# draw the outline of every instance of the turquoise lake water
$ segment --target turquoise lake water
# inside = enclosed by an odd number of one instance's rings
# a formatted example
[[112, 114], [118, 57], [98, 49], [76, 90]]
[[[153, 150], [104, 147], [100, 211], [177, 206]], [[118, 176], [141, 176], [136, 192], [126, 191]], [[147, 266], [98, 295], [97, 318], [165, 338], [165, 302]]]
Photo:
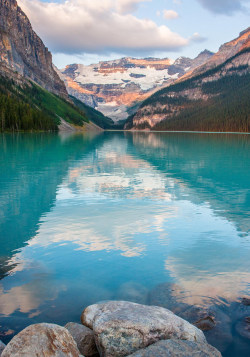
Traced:
[[241, 303], [242, 297], [250, 295], [250, 135], [182, 133], [139, 133], [108, 132], [98, 135], [20, 134], [0, 134], [0, 339], [6, 342], [18, 331], [31, 323], [42, 322], [54, 322], [62, 325], [69, 321], [79, 321], [81, 312], [87, 305], [109, 299], [129, 300], [147, 304], [157, 303], [170, 308], [176, 304], [183, 304], [187, 308], [194, 305], [202, 309], [212, 306], [216, 311], [216, 330], [207, 332], [207, 339], [221, 350], [226, 357], [240, 356], [245, 357], [250, 355], [250, 341], [238, 331], [243, 318], [250, 315], [250, 308]]

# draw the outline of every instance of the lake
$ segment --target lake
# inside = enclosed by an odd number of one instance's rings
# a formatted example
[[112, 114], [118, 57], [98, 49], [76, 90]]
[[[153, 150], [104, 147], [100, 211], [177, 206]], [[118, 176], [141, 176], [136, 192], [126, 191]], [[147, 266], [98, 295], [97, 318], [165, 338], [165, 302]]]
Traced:
[[221, 350], [226, 357], [240, 356], [245, 357], [250, 355], [250, 340], [240, 332], [243, 317], [250, 316], [250, 307], [242, 304], [241, 299], [250, 295], [250, 135], [240, 134], [106, 132], [97, 135], [91, 134], [64, 135], [40, 133], [0, 134], [0, 185], [0, 339], [7, 343], [15, 333], [29, 324], [37, 322], [54, 322], [62, 325], [70, 321], [79, 321], [82, 310], [90, 304], [109, 299], [128, 300], [148, 304], [159, 304], [177, 311], [180, 306], [192, 312], [193, 304], [201, 310], [208, 308], [215, 312], [216, 330], [206, 332], [208, 340]]

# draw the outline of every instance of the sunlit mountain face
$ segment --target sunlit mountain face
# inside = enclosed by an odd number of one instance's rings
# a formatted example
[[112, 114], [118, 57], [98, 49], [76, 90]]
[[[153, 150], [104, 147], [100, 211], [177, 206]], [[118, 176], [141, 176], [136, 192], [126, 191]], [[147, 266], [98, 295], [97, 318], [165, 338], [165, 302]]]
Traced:
[[[1, 180], [0, 198], [2, 203], [0, 221], [1, 242], [4, 248], [1, 252], [0, 310], [1, 338], [7, 341], [18, 330], [29, 323], [45, 321], [63, 324], [69, 321], [78, 321], [81, 310], [86, 306], [101, 300], [120, 299], [149, 303], [153, 291], [158, 291], [159, 284], [172, 284], [171, 293], [173, 298], [186, 305], [209, 306], [214, 305], [228, 312], [249, 290], [250, 269], [249, 264], [250, 239], [249, 232], [249, 187], [250, 141], [247, 135], [168, 133], [107, 133], [89, 137], [81, 135], [61, 136], [56, 134], [16, 135], [5, 134], [2, 138]], [[244, 348], [237, 345], [238, 336], [233, 350], [240, 350], [245, 357]], [[232, 356], [229, 345], [225, 349], [225, 356]], [[234, 316], [231, 322], [232, 331], [238, 317]]]

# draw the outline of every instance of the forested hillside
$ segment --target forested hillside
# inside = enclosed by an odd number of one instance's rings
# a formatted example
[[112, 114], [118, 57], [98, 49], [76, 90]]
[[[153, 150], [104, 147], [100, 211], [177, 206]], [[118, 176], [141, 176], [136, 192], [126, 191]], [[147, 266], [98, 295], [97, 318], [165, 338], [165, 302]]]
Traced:
[[106, 116], [97, 110], [87, 105], [75, 97], [73, 96], [69, 96], [70, 98], [73, 102], [87, 117], [87, 118], [95, 124], [104, 129], [108, 129], [113, 128], [114, 124], [113, 120], [110, 118]]
[[209, 131], [250, 132], [250, 99], [250, 73], [239, 76], [235, 75], [228, 76], [215, 81], [207, 82], [202, 85], [202, 93], [213, 96], [205, 101], [199, 100], [195, 101], [179, 98], [179, 103], [183, 105], [183, 110], [170, 119], [161, 121], [161, 122], [155, 125], [154, 130], [180, 130], [203, 131]]
[[157, 92], [153, 95], [143, 102], [137, 113], [129, 118], [125, 127], [126, 129], [151, 130], [221, 131], [229, 131], [250, 132], [250, 75], [249, 71], [250, 53], [250, 48], [245, 48], [221, 64], [215, 67], [193, 77], [178, 82]]
[[56, 95], [45, 90], [31, 82], [27, 81], [22, 85], [18, 85], [13, 81], [2, 76], [0, 76], [0, 130], [3, 131], [8, 130], [12, 131], [31, 130], [57, 130], [60, 123], [60, 118], [62, 118], [70, 123], [80, 126], [89, 121], [84, 113], [67, 101]]

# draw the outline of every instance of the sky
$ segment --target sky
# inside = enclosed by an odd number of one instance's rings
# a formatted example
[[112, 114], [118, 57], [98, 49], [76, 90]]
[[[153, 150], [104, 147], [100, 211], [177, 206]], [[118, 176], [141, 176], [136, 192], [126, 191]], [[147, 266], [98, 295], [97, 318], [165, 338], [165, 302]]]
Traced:
[[215, 52], [218, 51], [220, 45], [237, 37], [239, 33], [248, 27], [250, 22], [250, 0], [18, 0], [18, 3], [28, 16], [34, 29], [42, 39], [53, 55], [53, 62], [58, 68], [62, 68], [69, 64], [76, 63], [89, 64], [98, 62], [102, 60], [110, 60], [128, 56], [139, 58], [148, 57], [168, 58], [175, 59], [180, 56], [184, 56], [193, 58], [205, 49]]

